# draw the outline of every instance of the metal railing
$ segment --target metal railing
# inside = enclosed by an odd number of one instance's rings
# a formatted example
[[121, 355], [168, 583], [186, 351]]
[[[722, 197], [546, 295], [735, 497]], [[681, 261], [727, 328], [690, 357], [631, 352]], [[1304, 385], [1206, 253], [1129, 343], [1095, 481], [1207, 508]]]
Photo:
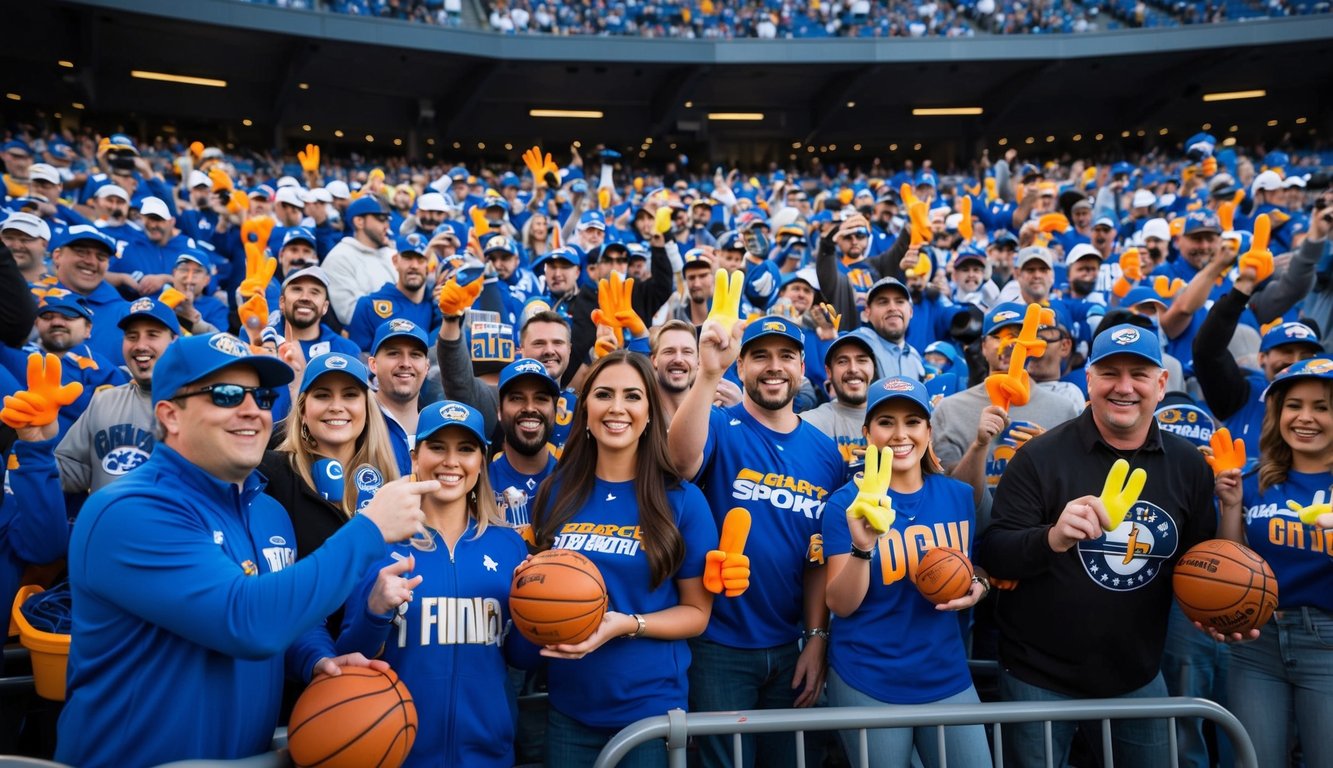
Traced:
[[1129, 719], [1168, 719], [1169, 749], [1173, 768], [1178, 765], [1175, 718], [1203, 718], [1212, 721], [1229, 737], [1234, 747], [1236, 768], [1259, 768], [1253, 745], [1236, 716], [1217, 704], [1205, 699], [1177, 697], [1153, 699], [1095, 699], [1052, 702], [1014, 702], [802, 709], [691, 713], [674, 709], [666, 715], [642, 719], [619, 731], [601, 752], [593, 768], [613, 768], [636, 747], [655, 740], [665, 740], [670, 768], [685, 768], [687, 739], [692, 736], [733, 735], [734, 765], [741, 765], [741, 737], [748, 734], [794, 732], [798, 768], [804, 768], [804, 735], [805, 731], [860, 730], [859, 767], [869, 766], [866, 730], [884, 728], [937, 727], [941, 767], [947, 766], [944, 730], [945, 726], [994, 724], [992, 747], [995, 768], [1003, 768], [1003, 724], [1044, 722], [1046, 768], [1053, 768], [1056, 758], [1053, 751], [1051, 722], [1058, 721], [1101, 721], [1103, 765], [1113, 768], [1111, 721]]

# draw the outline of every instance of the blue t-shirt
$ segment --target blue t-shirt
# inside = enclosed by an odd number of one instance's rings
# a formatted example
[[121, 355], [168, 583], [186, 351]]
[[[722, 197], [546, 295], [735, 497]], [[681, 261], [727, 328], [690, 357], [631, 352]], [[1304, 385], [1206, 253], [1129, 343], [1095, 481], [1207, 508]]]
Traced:
[[[633, 482], [607, 482], [596, 478], [588, 502], [555, 534], [553, 548], [580, 551], [598, 567], [606, 584], [610, 610], [628, 614], [647, 614], [679, 605], [680, 595], [675, 580], [702, 577], [706, 553], [717, 546], [719, 536], [699, 490], [687, 482], [666, 494], [684, 543], [684, 560], [676, 573], [652, 590], [648, 557], [641, 545], [638, 506]], [[579, 660], [550, 659], [549, 666], [550, 705], [556, 710], [593, 728], [620, 728], [642, 718], [661, 714], [673, 708], [687, 709], [687, 672], [691, 655], [686, 641], [620, 637], [613, 639]]]
[[520, 472], [513, 467], [505, 454], [501, 453], [489, 464], [489, 479], [498, 505], [505, 515], [507, 522], [516, 527], [531, 526], [530, 505], [540, 484], [555, 470], [556, 459], [548, 451], [546, 463], [541, 471], [531, 475]]
[[1258, 472], [1248, 474], [1243, 481], [1243, 502], [1248, 545], [1270, 565], [1279, 585], [1279, 609], [1313, 607], [1333, 612], [1333, 557], [1333, 531], [1301, 523], [1296, 512], [1287, 508], [1287, 501], [1294, 501], [1303, 506], [1327, 501], [1333, 486], [1333, 472], [1305, 473], [1290, 471], [1286, 482], [1272, 486], [1260, 495]]
[[1253, 446], [1252, 451], [1257, 455], [1259, 442], [1265, 411], [1265, 402], [1262, 396], [1268, 382], [1263, 373], [1250, 369], [1243, 369], [1250, 390], [1248, 401], [1238, 410], [1223, 422], [1233, 437], [1245, 440], [1247, 446]]
[[[858, 609], [846, 618], [833, 616], [830, 628], [829, 662], [835, 671], [855, 689], [882, 702], [894, 704], [920, 704], [938, 701], [967, 689], [972, 684], [957, 615], [939, 610], [919, 593], [910, 575], [925, 552], [936, 547], [949, 547], [970, 555], [974, 524], [974, 506], [970, 486], [940, 474], [926, 474], [922, 489], [910, 494], [889, 491], [896, 514], [892, 528], [879, 538], [871, 555], [869, 588]], [[826, 557], [850, 552], [851, 540], [846, 514], [859, 489], [849, 482], [830, 497], [823, 520], [823, 540]]]
[[821, 517], [828, 495], [845, 481], [846, 465], [834, 441], [804, 421], [790, 433], [778, 433], [760, 424], [740, 404], [727, 408], [712, 408], [701, 470], [696, 477], [719, 529], [731, 507], [743, 507], [751, 513], [752, 525], [745, 552], [751, 562], [751, 587], [741, 596], [716, 601], [705, 638], [734, 648], [768, 648], [796, 641], [803, 618], [803, 580], [811, 536], [821, 531]]

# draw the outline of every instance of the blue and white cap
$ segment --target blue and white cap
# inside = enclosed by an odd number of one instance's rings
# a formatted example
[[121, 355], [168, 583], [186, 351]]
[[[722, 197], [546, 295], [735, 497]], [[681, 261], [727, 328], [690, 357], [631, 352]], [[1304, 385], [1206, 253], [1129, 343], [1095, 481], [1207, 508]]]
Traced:
[[1121, 324], [1098, 333], [1093, 342], [1088, 364], [1094, 364], [1109, 357], [1122, 354], [1134, 355], [1147, 360], [1158, 367], [1162, 366], [1161, 346], [1157, 335], [1151, 331], [1132, 324]]
[[456, 401], [444, 400], [431, 405], [422, 410], [419, 417], [418, 429], [415, 438], [416, 444], [420, 445], [441, 429], [449, 427], [458, 427], [466, 430], [479, 441], [483, 447], [488, 447], [489, 443], [484, 431], [484, 421], [480, 412], [468, 405]]
[[229, 333], [220, 332], [212, 334], [183, 337], [172, 342], [162, 354], [153, 370], [153, 404], [169, 400], [187, 385], [205, 378], [226, 367], [241, 365], [251, 367], [258, 374], [261, 386], [270, 387], [284, 386], [292, 381], [294, 373], [286, 363], [273, 356], [252, 354], [249, 345]]
[[370, 374], [366, 366], [354, 357], [340, 353], [330, 353], [313, 357], [305, 368], [299, 390], [303, 394], [322, 376], [332, 373], [344, 373], [354, 378], [363, 389], [368, 389]]
[[559, 386], [555, 379], [551, 377], [543, 364], [536, 360], [529, 358], [519, 358], [505, 366], [499, 375], [498, 388], [499, 393], [503, 394], [510, 384], [523, 379], [528, 378], [539, 381], [548, 388], [553, 396], [559, 393]]
[[866, 401], [866, 423], [868, 423], [874, 412], [880, 406], [895, 399], [905, 399], [921, 407], [929, 418], [933, 411], [930, 403], [931, 395], [924, 384], [912, 378], [893, 376], [874, 382], [869, 388]]
[[767, 315], [759, 318], [747, 325], [742, 336], [741, 345], [742, 351], [753, 342], [762, 338], [777, 336], [793, 341], [799, 349], [804, 350], [804, 338], [800, 326], [790, 319], [779, 315]]
[[1279, 325], [1265, 333], [1261, 341], [1260, 352], [1267, 352], [1276, 347], [1288, 344], [1305, 344], [1318, 350], [1322, 349], [1318, 336], [1309, 326], [1299, 322], [1287, 322]]
[[1333, 379], [1333, 358], [1326, 356], [1319, 356], [1297, 362], [1280, 372], [1265, 389], [1262, 395], [1263, 399], [1267, 399], [1270, 394], [1277, 390], [1285, 389], [1293, 381], [1301, 379], [1321, 379], [1326, 380]]

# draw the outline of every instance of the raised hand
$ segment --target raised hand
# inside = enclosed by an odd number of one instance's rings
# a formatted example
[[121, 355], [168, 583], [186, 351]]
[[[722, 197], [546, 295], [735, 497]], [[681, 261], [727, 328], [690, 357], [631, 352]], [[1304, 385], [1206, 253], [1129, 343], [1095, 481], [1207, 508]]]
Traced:
[[546, 182], [543, 177], [546, 164], [552, 163], [551, 155], [547, 153], [544, 158], [540, 146], [534, 146], [523, 153], [522, 158], [525, 165], [533, 177], [535, 187], [546, 187]]
[[[595, 324], [608, 326], [618, 330], [628, 330], [633, 338], [641, 338], [647, 334], [647, 326], [632, 307], [632, 291], [634, 284], [634, 278], [623, 279], [619, 273], [613, 271], [610, 276], [599, 281], [599, 289], [598, 294], [599, 308], [593, 310], [592, 317]], [[620, 341], [624, 342], [623, 333]]]
[[1180, 278], [1170, 279], [1164, 275], [1158, 275], [1154, 278], [1153, 285], [1153, 289], [1161, 298], [1166, 299], [1172, 298], [1185, 288], [1186, 284], [1184, 280]]
[[958, 226], [959, 233], [963, 238], [965, 243], [972, 241], [974, 234], [972, 216], [972, 198], [968, 195], [963, 195], [959, 201], [959, 208], [960, 220]]
[[320, 150], [317, 144], [307, 144], [305, 150], [297, 153], [299, 163], [304, 171], [308, 173], [317, 173], [320, 163]]
[[212, 184], [212, 192], [230, 191], [234, 191], [234, 184], [231, 178], [220, 168], [214, 167], [209, 170], [207, 174]]
[[27, 389], [4, 398], [4, 406], [0, 413], [0, 421], [17, 430], [33, 427], [44, 427], [56, 421], [60, 408], [72, 404], [83, 393], [83, 385], [77, 382], [61, 385], [63, 367], [59, 357], [49, 354], [31, 353], [28, 358], [27, 371]]
[[931, 241], [932, 234], [925, 202], [917, 200], [908, 207], [911, 230], [911, 236], [909, 247], [919, 247]]
[[413, 590], [423, 582], [423, 576], [408, 577], [404, 575], [411, 572], [415, 566], [415, 556], [410, 554], [405, 557], [396, 560], [380, 569], [368, 599], [368, 609], [371, 614], [382, 615], [413, 599]]
[[1225, 202], [1218, 204], [1217, 213], [1223, 232], [1234, 230], [1234, 217], [1236, 209], [1245, 196], [1244, 190], [1237, 190], [1230, 201]]
[[1100, 498], [1105, 509], [1110, 523], [1106, 530], [1112, 531], [1119, 527], [1130, 510], [1138, 500], [1147, 478], [1146, 471], [1142, 468], [1136, 468], [1131, 475], [1128, 460], [1117, 459], [1108, 474]]
[[247, 264], [252, 253], [262, 257], [267, 251], [269, 238], [276, 224], [276, 220], [269, 216], [256, 216], [247, 219], [241, 226], [241, 238], [247, 257]]
[[849, 522], [855, 519], [862, 519], [876, 534], [884, 534], [892, 526], [895, 516], [891, 498], [886, 495], [892, 478], [892, 450], [888, 448], [879, 449], [869, 444], [866, 449], [864, 469], [860, 477], [853, 479], [859, 491], [847, 511]]
[[715, 275], [715, 288], [711, 308], [706, 320], [716, 322], [729, 334], [740, 318], [740, 303], [743, 293], [744, 274], [740, 271], [729, 275], [726, 269], [718, 269]]
[[[1325, 494], [1322, 490], [1317, 492], [1309, 505], [1302, 505], [1296, 501], [1288, 500], [1286, 505], [1290, 510], [1297, 512], [1302, 523], [1311, 525], [1315, 525], [1321, 516], [1329, 515], [1333, 517], [1333, 504], [1325, 500]], [[1332, 518], [1320, 527], [1329, 527], [1333, 522]]]
[[1253, 270], [1256, 284], [1261, 283], [1273, 274], [1274, 268], [1274, 256], [1268, 248], [1271, 234], [1271, 222], [1268, 214], [1260, 214], [1255, 221], [1250, 250], [1240, 256], [1238, 264], [1241, 271]]
[[1142, 261], [1139, 251], [1135, 248], [1131, 248], [1122, 253], [1119, 261], [1123, 275], [1118, 278], [1113, 286], [1113, 293], [1118, 297], [1122, 298], [1139, 282], [1143, 280]]
[[1212, 433], [1210, 440], [1212, 455], [1205, 456], [1208, 463], [1213, 469], [1215, 476], [1232, 469], [1243, 469], [1247, 460], [1245, 444], [1242, 438], [1232, 439], [1229, 429], [1223, 428]]
[[243, 299], [247, 299], [257, 294], [261, 295], [265, 293], [274, 276], [277, 266], [277, 262], [274, 258], [265, 256], [262, 249], [256, 249], [246, 248], [246, 276], [238, 288], [238, 293]]
[[459, 316], [472, 305], [483, 289], [483, 280], [479, 278], [473, 280], [465, 285], [459, 285], [456, 276], [451, 276], [439, 291], [438, 305], [445, 316]]
[[745, 508], [736, 507], [729, 511], [723, 523], [718, 549], [707, 552], [703, 580], [705, 588], [716, 595], [725, 592], [727, 597], [738, 597], [748, 588], [750, 576], [749, 558], [743, 552], [751, 526], [751, 515]]
[[247, 298], [238, 308], [238, 315], [242, 325], [247, 332], [252, 345], [259, 345], [261, 341], [261, 336], [264, 326], [268, 323], [269, 309], [264, 291], [260, 291]]

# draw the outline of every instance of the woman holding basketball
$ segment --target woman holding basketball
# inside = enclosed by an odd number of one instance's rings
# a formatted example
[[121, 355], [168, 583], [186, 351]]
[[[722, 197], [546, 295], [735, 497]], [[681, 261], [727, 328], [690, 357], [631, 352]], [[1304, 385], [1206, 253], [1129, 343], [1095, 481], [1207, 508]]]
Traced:
[[387, 660], [413, 695], [420, 727], [405, 766], [488, 766], [509, 768], [514, 762], [513, 740], [517, 706], [504, 693], [507, 679], [506, 662], [525, 668], [537, 663], [535, 649], [515, 632], [508, 633], [508, 598], [513, 571], [527, 557], [526, 543], [504, 522], [486, 476], [484, 420], [477, 410], [458, 402], [442, 401], [422, 410], [412, 459], [415, 477], [440, 481], [440, 491], [421, 497], [427, 534], [390, 546], [390, 555], [364, 578], [346, 604], [343, 630], [336, 647]]
[[[973, 606], [990, 591], [985, 577], [974, 577], [966, 596], [934, 606], [913, 586], [914, 565], [933, 547], [947, 547], [969, 554], [975, 518], [973, 494], [969, 485], [943, 475], [931, 448], [930, 399], [925, 386], [911, 378], [889, 377], [872, 384], [868, 393], [864, 431], [869, 447], [880, 451], [877, 463], [869, 461], [862, 477], [830, 495], [823, 514], [823, 544], [828, 557], [826, 602], [834, 615], [830, 628], [828, 695], [833, 706], [875, 706], [885, 704], [977, 703], [956, 612]], [[914, 748], [928, 767], [941, 764], [936, 727], [869, 730], [869, 764], [878, 768], [910, 767]], [[949, 765], [988, 766], [992, 763], [982, 725], [945, 728], [946, 752]], [[849, 755], [855, 758], [859, 750], [859, 731], [841, 733]], [[892, 510], [877, 501], [885, 479]], [[888, 526], [879, 534], [872, 522]], [[861, 515], [869, 501], [871, 514]], [[990, 424], [993, 433], [1003, 425]]]
[[1288, 765], [1293, 722], [1307, 768], [1333, 768], [1333, 743], [1322, 730], [1333, 720], [1333, 587], [1333, 514], [1328, 514], [1333, 462], [1333, 359], [1313, 358], [1293, 364], [1276, 377], [1264, 393], [1265, 411], [1260, 437], [1258, 470], [1243, 477], [1237, 468], [1219, 474], [1215, 483], [1221, 509], [1220, 535], [1251, 547], [1270, 564], [1279, 584], [1279, 609], [1255, 638], [1233, 635], [1225, 640], [1252, 640], [1232, 646], [1228, 685], [1229, 708], [1244, 725], [1255, 746], [1260, 766]]
[[[686, 639], [701, 634], [709, 619], [713, 597], [701, 585], [706, 553], [718, 545], [718, 533], [701, 491], [678, 478], [666, 455], [666, 422], [652, 369], [643, 356], [619, 350], [594, 363], [584, 381], [561, 462], [539, 490], [533, 505], [533, 526], [538, 547], [579, 550], [599, 568], [607, 587], [609, 607], [597, 631], [582, 644], [547, 646], [549, 702], [546, 766], [580, 768], [591, 765], [602, 747], [621, 728], [641, 718], [687, 706], [687, 673], [690, 655]], [[666, 765], [665, 747], [658, 743], [637, 748], [622, 766]]]

